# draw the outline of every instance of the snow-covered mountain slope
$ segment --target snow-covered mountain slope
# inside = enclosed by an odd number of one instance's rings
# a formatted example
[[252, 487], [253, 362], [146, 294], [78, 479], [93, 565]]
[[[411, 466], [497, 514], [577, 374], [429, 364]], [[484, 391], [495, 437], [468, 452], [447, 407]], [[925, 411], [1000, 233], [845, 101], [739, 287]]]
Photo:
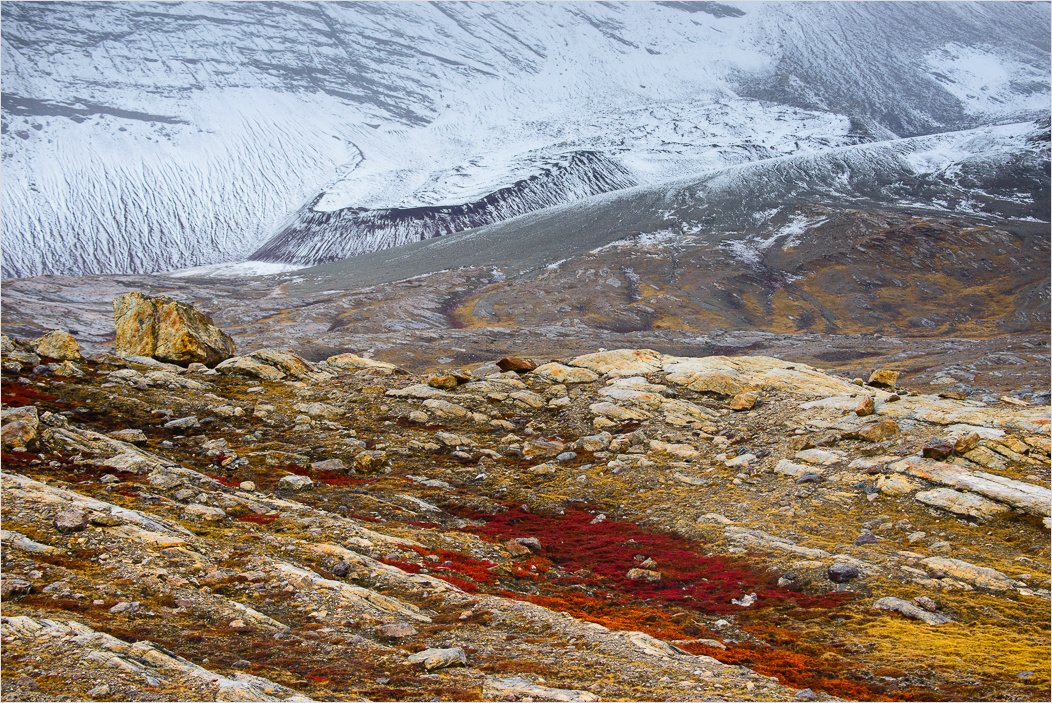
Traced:
[[882, 209], [996, 225], [1024, 219], [1026, 227], [1047, 227], [1050, 205], [1049, 122], [1022, 123], [831, 149], [825, 152], [732, 166], [657, 186], [641, 186], [597, 196], [468, 231], [294, 272], [297, 281], [307, 282], [317, 277], [320, 286], [331, 286], [335, 278], [352, 287], [376, 285], [458, 268], [494, 269], [496, 279], [554, 266], [618, 243], [661, 242], [672, 259], [683, 246], [720, 251], [747, 265], [758, 265], [768, 251], [804, 246], [813, 252], [838, 244], [827, 239], [836, 233], [820, 227], [828, 215], [808, 215], [813, 209], [843, 212]]
[[[650, 184], [708, 169], [876, 140], [1035, 118], [1048, 112], [1049, 7], [1048, 3], [198, 3], [4, 3], [2, 7], [3, 85], [2, 276], [150, 271], [241, 260], [277, 233], [298, 231], [296, 249], [325, 257], [431, 234], [374, 227], [378, 218], [412, 222], [396, 211], [429, 208], [450, 228], [458, 210], [499, 205], [486, 215], [493, 220], [533, 207], [594, 193], [596, 172], [574, 171], [575, 185], [550, 176], [575, 153], [594, 153], [626, 183]], [[500, 195], [546, 179], [559, 187], [519, 199], [513, 208]], [[351, 233], [346, 224], [365, 219], [372, 229]], [[307, 241], [319, 220], [318, 243]]]

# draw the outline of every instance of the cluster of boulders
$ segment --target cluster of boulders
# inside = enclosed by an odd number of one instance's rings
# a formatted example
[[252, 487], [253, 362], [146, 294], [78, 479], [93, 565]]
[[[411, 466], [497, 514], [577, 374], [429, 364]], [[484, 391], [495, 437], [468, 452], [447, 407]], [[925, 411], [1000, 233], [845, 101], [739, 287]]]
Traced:
[[[392, 643], [421, 643], [403, 659], [422, 673], [473, 665], [472, 649], [426, 635], [431, 616], [400, 597], [370, 589], [375, 582], [465, 601], [463, 622], [475, 617], [460, 586], [437, 576], [454, 574], [453, 549], [493, 563], [489, 573], [513, 577], [546, 552], [540, 538], [505, 535], [493, 544], [466, 537], [462, 529], [481, 524], [455, 517], [446, 501], [496, 510], [536, 502], [546, 510], [597, 502], [610, 515], [699, 538], [731, 554], [762, 553], [781, 570], [779, 585], [795, 588], [813, 578], [825, 588], [863, 589], [883, 578], [868, 607], [939, 626], [960, 617], [927, 595], [899, 599], [901, 583], [928, 593], [984, 593], [1012, 599], [1048, 599], [1048, 578], [1018, 572], [1046, 570], [1046, 564], [963, 554], [943, 529], [946, 522], [1003, 528], [1000, 518], [1023, 516], [1030, 531], [1050, 521], [1048, 409], [1007, 401], [996, 404], [919, 394], [899, 387], [897, 371], [878, 369], [865, 381], [767, 357], [679, 357], [645, 349], [605, 351], [544, 363], [521, 357], [415, 377], [393, 365], [348, 353], [314, 363], [285, 350], [264, 349], [237, 356], [208, 318], [178, 302], [133, 294], [114, 302], [118, 353], [84, 361], [72, 336], [59, 330], [27, 343], [2, 337], [3, 364], [29, 392], [47, 377], [90, 373], [74, 383], [58, 378], [51, 392], [79, 389], [128, 424], [99, 433], [82, 425], [73, 411], [53, 412], [24, 402], [3, 409], [2, 444], [28, 466], [44, 467], [54, 457], [91, 470], [93, 478], [59, 486], [4, 470], [4, 500], [31, 529], [4, 529], [5, 551], [68, 557], [82, 545], [129, 558], [119, 567], [122, 581], [149, 584], [186, 612], [194, 609], [237, 630], [256, 628], [279, 635], [289, 629], [277, 605], [265, 610], [259, 602], [295, 602], [313, 622], [348, 639], [346, 612], [358, 612], [386, 653]], [[207, 554], [207, 541], [226, 530], [258, 541], [261, 551], [236, 569]], [[585, 691], [566, 691], [489, 676], [484, 689], [492, 695], [595, 697]], [[662, 562], [642, 555], [622, 575], [637, 587], [655, 587], [670, 578]], [[147, 618], [158, 612], [141, 597], [123, 589], [105, 611], [114, 618]], [[831, 530], [834, 523], [859, 524], [841, 543], [796, 532], [810, 514]], [[670, 662], [688, 655], [642, 633], [630, 633], [633, 650]], [[3, 579], [4, 598], [25, 598], [41, 582], [28, 567]], [[72, 599], [90, 588], [71, 576], [48, 585], [48, 596]], [[730, 602], [737, 609], [757, 608], [757, 594], [742, 592]], [[574, 621], [574, 638], [615, 636]], [[31, 620], [17, 637], [34, 642], [40, 620]], [[369, 526], [393, 532], [375, 532], [350, 515], [374, 516]], [[445, 528], [411, 533], [408, 526], [424, 523]], [[151, 563], [158, 551], [179, 568]], [[900, 513], [863, 519], [862, 511]], [[733, 615], [712, 626], [733, 629]], [[127, 653], [117, 646], [109, 654], [123, 662]], [[596, 509], [592, 525], [611, 519]], [[136, 427], [136, 413], [155, 421]], [[236, 694], [266, 690], [254, 684]]]

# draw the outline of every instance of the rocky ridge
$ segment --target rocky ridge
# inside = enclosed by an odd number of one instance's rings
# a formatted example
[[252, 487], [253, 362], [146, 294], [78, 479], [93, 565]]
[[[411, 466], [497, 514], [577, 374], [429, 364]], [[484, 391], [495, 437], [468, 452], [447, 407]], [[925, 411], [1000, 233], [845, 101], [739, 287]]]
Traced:
[[348, 352], [314, 363], [285, 350], [260, 350], [205, 368], [109, 354], [59, 360], [43, 342], [26, 343], [4, 336], [3, 349], [3, 693], [6, 700], [81, 698], [223, 700], [483, 699], [762, 700], [1048, 697], [1049, 410], [1010, 395], [983, 401], [907, 391], [892, 372], [848, 378], [772, 357], [679, 356], [642, 349], [597, 352], [551, 360], [527, 358], [414, 373]]

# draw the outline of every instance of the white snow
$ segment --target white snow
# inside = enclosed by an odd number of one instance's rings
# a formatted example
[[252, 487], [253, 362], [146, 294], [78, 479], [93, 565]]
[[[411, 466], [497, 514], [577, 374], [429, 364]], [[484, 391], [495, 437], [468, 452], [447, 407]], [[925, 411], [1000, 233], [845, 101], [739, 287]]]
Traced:
[[[156, 271], [240, 261], [288, 223], [292, 213], [317, 198], [316, 209], [413, 207], [467, 203], [559, 164], [580, 149], [602, 150], [645, 186], [737, 164], [817, 153], [851, 144], [849, 118], [835, 112], [845, 61], [883, 75], [881, 61], [901, 55], [911, 67], [913, 42], [925, 52], [919, 72], [940, 72], [939, 84], [971, 114], [1020, 119], [1049, 109], [1047, 56], [1021, 38], [1008, 50], [1010, 37], [976, 5], [923, 11], [957, 13], [988, 34], [989, 48], [945, 39], [976, 34], [938, 23], [907, 23], [888, 36], [888, 49], [864, 36], [892, 14], [913, 12], [913, 3], [724, 3], [741, 16], [720, 16], [653, 3], [304, 3], [291, 13], [283, 3], [66, 3], [5, 6], [2, 65], [5, 98], [49, 101], [61, 110], [4, 108], [2, 212], [4, 276]], [[810, 110], [757, 98], [753, 90], [797, 59], [815, 68], [814, 84], [785, 83]], [[999, 13], [1043, 17], [1048, 7], [1010, 3]], [[940, 152], [915, 156], [916, 168], [937, 170], [949, 163]]]
[[228, 263], [207, 265], [166, 272], [164, 275], [172, 277], [217, 277], [221, 278], [234, 277], [249, 277], [273, 275], [301, 269], [307, 267], [299, 265], [252, 261], [241, 261]]
[[993, 48], [970, 47], [951, 42], [927, 54], [925, 60], [932, 76], [941, 83], [943, 88], [959, 99], [967, 113], [987, 117], [1017, 116], [1029, 112], [1047, 114], [1049, 107], [1048, 83], [1049, 79], [1048, 67], [1041, 68], [1014, 60]]

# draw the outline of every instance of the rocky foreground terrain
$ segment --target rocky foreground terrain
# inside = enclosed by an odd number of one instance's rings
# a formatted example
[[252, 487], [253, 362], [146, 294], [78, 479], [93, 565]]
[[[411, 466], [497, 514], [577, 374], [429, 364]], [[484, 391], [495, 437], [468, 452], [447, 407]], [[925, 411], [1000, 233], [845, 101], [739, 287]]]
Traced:
[[124, 358], [102, 350], [83, 358], [72, 336], [58, 331], [32, 341], [3, 337], [3, 699], [8, 700], [891, 700], [1048, 700], [1050, 455], [1047, 385], [1012, 394], [993, 383], [978, 393], [916, 391], [897, 372], [873, 368], [857, 377], [767, 356], [681, 356], [640, 349], [435, 366], [427, 374], [345, 352], [313, 363], [285, 350], [262, 349], [211, 364], [172, 365], [150, 340], [130, 354], [128, 332], [115, 337]]

